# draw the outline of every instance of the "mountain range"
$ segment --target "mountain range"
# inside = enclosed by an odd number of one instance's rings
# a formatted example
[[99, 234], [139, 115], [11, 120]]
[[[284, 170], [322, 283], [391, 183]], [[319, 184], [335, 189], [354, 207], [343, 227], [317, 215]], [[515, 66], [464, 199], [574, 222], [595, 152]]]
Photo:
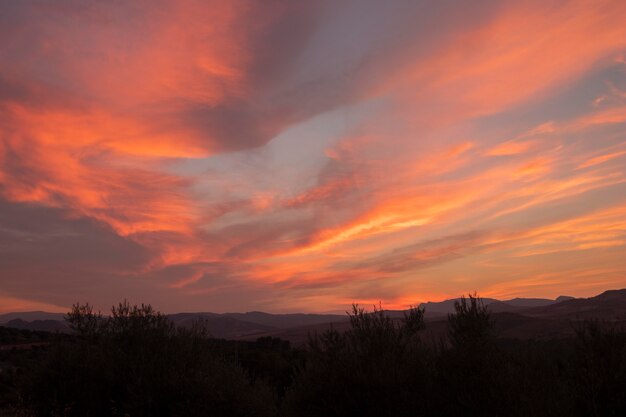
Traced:
[[[571, 321], [587, 318], [593, 318], [626, 323], [626, 289], [607, 291], [597, 296], [588, 298], [577, 298], [562, 296], [555, 299], [529, 298], [516, 298], [508, 300], [500, 300], [488, 298], [481, 299], [491, 311], [496, 322], [496, 330], [504, 337], [524, 338], [543, 337], [552, 337], [569, 334], [573, 331]], [[214, 337], [231, 339], [253, 339], [266, 336], [279, 337], [297, 343], [305, 341], [309, 333], [320, 332], [332, 326], [339, 330], [347, 329], [349, 324], [347, 315], [331, 314], [274, 314], [255, 311], [243, 313], [213, 313], [209, 312], [168, 314], [168, 316], [176, 325], [186, 327], [197, 321], [202, 321], [208, 330]], [[31, 330], [70, 332], [61, 313], [52, 313], [35, 311], [9, 313], [0, 315], [0, 326]], [[428, 302], [421, 305], [425, 310], [425, 319], [428, 323], [427, 329], [435, 336], [445, 331], [446, 316], [453, 312], [456, 298], [439, 302]], [[387, 310], [386, 314], [395, 319], [400, 319], [405, 313], [400, 310]]]

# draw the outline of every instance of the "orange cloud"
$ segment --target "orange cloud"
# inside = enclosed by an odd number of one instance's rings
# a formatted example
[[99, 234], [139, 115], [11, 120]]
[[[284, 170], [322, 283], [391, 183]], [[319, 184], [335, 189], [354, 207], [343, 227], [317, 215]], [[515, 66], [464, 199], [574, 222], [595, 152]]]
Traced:
[[67, 310], [66, 306], [62, 306], [23, 299], [3, 296], [0, 296], [0, 314], [5, 313], [23, 311], [36, 311], [59, 312], [65, 313]]
[[487, 155], [492, 156], [505, 156], [522, 154], [527, 152], [536, 144], [530, 140], [526, 142], [506, 142], [498, 145], [492, 149], [488, 151]]
[[496, 112], [534, 97], [539, 96], [573, 81], [598, 62], [625, 45], [623, 41], [626, 31], [620, 23], [626, 15], [626, 9], [621, 2], [605, 2], [592, 5], [583, 1], [574, 1], [549, 8], [541, 7], [544, 3], [527, 3], [511, 2], [495, 12], [494, 17], [484, 25], [454, 35], [428, 59], [415, 61], [415, 66], [393, 78], [390, 87], [406, 88], [407, 81], [423, 86], [432, 94], [444, 91], [448, 94], [456, 93], [451, 103], [454, 107], [468, 115], [478, 115]]
[[613, 159], [615, 159], [626, 155], [626, 151], [618, 151], [620, 152], [615, 152], [594, 157], [585, 162], [577, 167], [580, 169], [587, 168], [604, 163]]
[[[0, 253], [0, 271], [18, 274], [19, 280], [0, 280], [0, 289], [12, 306], [58, 306], [75, 287], [86, 296], [114, 298], [127, 291], [150, 295], [173, 308], [237, 308], [310, 309], [310, 302], [328, 309], [341, 309], [344, 303], [383, 301], [386, 307], [400, 308], [419, 301], [483, 288], [483, 295], [551, 295], [573, 275], [578, 293], [623, 283], [623, 260], [616, 254], [626, 242], [625, 227], [622, 125], [625, 121], [623, 64], [626, 6], [623, 2], [505, 2], [496, 6], [478, 3], [451, 9], [435, 3], [424, 24], [414, 24], [423, 11], [407, 6], [406, 17], [380, 3], [386, 14], [323, 2], [300, 4], [265, 4], [236, 0], [228, 3], [192, 1], [167, 4], [143, 2], [120, 4], [89, 2], [70, 8], [58, 4], [0, 6], [0, 214], [0, 248], [11, 248], [10, 256]], [[26, 283], [34, 287], [45, 269], [60, 285], [29, 297]], [[35, 207], [33, 218], [53, 211], [35, 231], [19, 214]], [[45, 255], [57, 242], [64, 243], [63, 266]], [[113, 259], [101, 264], [90, 254], [110, 247]], [[537, 255], [546, 258], [545, 271], [530, 264]], [[570, 265], [573, 250], [582, 256], [576, 269]], [[352, 15], [358, 11], [369, 23], [363, 26]], [[16, 260], [38, 258], [36, 267]], [[73, 250], [83, 254], [71, 261]], [[137, 261], [123, 258], [128, 251]]]

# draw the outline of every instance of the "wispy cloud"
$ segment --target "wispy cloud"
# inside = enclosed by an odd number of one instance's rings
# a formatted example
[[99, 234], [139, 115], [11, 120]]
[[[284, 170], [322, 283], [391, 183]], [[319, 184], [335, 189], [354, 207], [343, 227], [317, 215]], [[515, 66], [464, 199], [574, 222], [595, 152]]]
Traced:
[[66, 1], [52, 3], [4, 2], [0, 8], [0, 297], [15, 308], [67, 306], [78, 297], [103, 306], [128, 296], [155, 303], [164, 309], [229, 310], [261, 308], [273, 310], [341, 310], [347, 302], [382, 300], [395, 307], [472, 290], [483, 290], [486, 295], [551, 295], [565, 284], [580, 294], [626, 284], [623, 265], [626, 176], [625, 98], [626, 4], [620, 1], [476, 2], [458, 4], [407, 2], [301, 2], [211, 1], [107, 3]]

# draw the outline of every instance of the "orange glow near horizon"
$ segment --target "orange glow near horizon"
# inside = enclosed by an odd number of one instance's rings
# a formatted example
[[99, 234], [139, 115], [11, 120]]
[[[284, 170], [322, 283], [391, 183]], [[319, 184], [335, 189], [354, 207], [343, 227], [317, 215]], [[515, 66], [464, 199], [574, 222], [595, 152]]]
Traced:
[[626, 283], [626, 2], [616, 1], [461, 3], [454, 9], [438, 4], [399, 7], [381, 2], [365, 8], [357, 2], [264, 2], [248, 0], [225, 2], [192, 0], [172, 3], [5, 3], [0, 11], [0, 311], [34, 309], [61, 310], [80, 299], [103, 309], [121, 299], [151, 303], [163, 311], [344, 311], [351, 302], [397, 309], [476, 291], [488, 297], [591, 295]]

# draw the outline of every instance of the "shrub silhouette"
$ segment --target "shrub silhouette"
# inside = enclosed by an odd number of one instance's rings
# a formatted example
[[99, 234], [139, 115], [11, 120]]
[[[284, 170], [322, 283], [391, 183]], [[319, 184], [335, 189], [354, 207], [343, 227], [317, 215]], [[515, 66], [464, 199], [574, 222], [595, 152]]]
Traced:
[[619, 416], [626, 415], [626, 338], [623, 332], [619, 332], [616, 324], [592, 320], [584, 320], [575, 326], [576, 335], [573, 382], [574, 386], [574, 392], [578, 400], [577, 405], [581, 415], [592, 416]]
[[350, 329], [343, 334], [331, 329], [320, 335], [315, 335], [310, 338], [308, 349], [309, 353], [306, 365], [301, 371], [295, 387], [288, 393], [283, 410], [286, 415], [303, 416], [343, 416], [350, 415], [371, 416], [393, 416], [414, 415], [417, 407], [423, 408], [422, 400], [424, 381], [423, 363], [425, 358], [417, 332], [423, 328], [423, 309], [413, 309], [399, 322], [389, 318], [380, 307], [369, 313], [354, 304], [350, 316]]
[[438, 378], [438, 395], [446, 396], [449, 400], [439, 399], [443, 405], [442, 415], [455, 415], [460, 414], [476, 416], [494, 416], [503, 415], [511, 399], [507, 397], [510, 393], [504, 371], [502, 354], [495, 343], [494, 322], [489, 311], [480, 298], [475, 295], [470, 295], [455, 302], [455, 313], [448, 315], [448, 343], [441, 348]]
[[448, 338], [453, 348], [480, 348], [485, 347], [492, 341], [494, 324], [490, 312], [479, 297], [470, 294], [468, 298], [464, 297], [454, 303], [455, 313], [448, 316]]
[[261, 416], [272, 415], [274, 401], [268, 388], [251, 381], [239, 366], [214, 353], [210, 348], [206, 332], [200, 324], [189, 329], [177, 328], [163, 315], [154, 311], [150, 305], [132, 306], [126, 301], [113, 308], [108, 318], [94, 313], [90, 305], [75, 305], [67, 317], [70, 325], [77, 333], [77, 337], [55, 346], [33, 379], [28, 390], [29, 401], [37, 415], [97, 416], [128, 415], [139, 416]]
[[0, 328], [1, 341], [45, 343], [30, 350], [0, 350], [0, 416], [217, 416], [471, 416], [626, 416], [626, 332], [614, 322], [576, 321], [572, 338], [523, 341], [497, 338], [494, 319], [479, 297], [473, 294], [456, 302], [454, 314], [450, 314], [439, 344], [427, 343], [423, 309], [411, 309], [401, 318], [392, 318], [379, 306], [369, 313], [355, 304], [349, 314], [349, 328], [343, 332], [333, 329], [311, 336], [306, 348], [294, 348], [287, 342], [269, 336], [250, 342], [212, 339], [201, 322], [187, 328], [178, 328], [149, 305], [134, 306], [125, 301], [114, 307], [106, 317], [87, 304], [75, 304], [66, 319], [75, 334], [64, 335]]

